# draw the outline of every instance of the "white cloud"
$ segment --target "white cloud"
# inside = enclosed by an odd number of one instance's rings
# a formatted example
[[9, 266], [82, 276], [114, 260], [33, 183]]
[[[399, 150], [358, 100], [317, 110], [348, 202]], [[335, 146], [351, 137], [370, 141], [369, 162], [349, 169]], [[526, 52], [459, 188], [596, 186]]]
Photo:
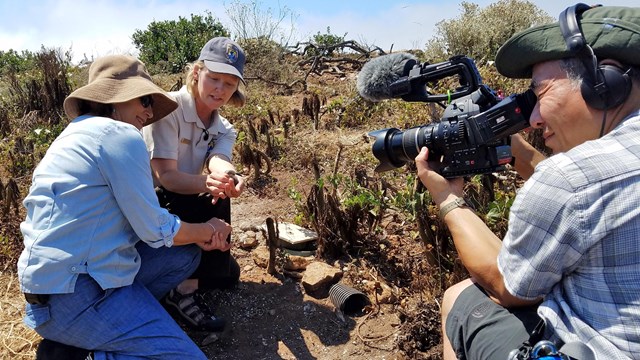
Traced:
[[[180, 16], [188, 19], [193, 15], [204, 15], [208, 10], [226, 27], [231, 30], [223, 2], [214, 0], [199, 0], [187, 2], [179, 0], [124, 1], [104, 0], [45, 0], [39, 1], [0, 1], [0, 51], [9, 49], [37, 51], [42, 46], [72, 51], [76, 62], [85, 55], [90, 58], [113, 53], [137, 53], [130, 39], [136, 29], [144, 30], [153, 21], [177, 20]], [[352, 10], [341, 11], [340, 1], [328, 1], [321, 14], [317, 11], [305, 11], [305, 7], [313, 2], [278, 0], [298, 16], [295, 23], [297, 32], [294, 36], [296, 41], [306, 41], [318, 32], [325, 34], [328, 25], [332, 34], [340, 36], [347, 32], [347, 40], [355, 40], [368, 45], [377, 45], [387, 52], [393, 43], [395, 50], [414, 48], [423, 48], [425, 44], [435, 33], [437, 22], [457, 17], [460, 13], [460, 2], [437, 0], [428, 0], [412, 3], [408, 0], [402, 2], [370, 0], [347, 4]], [[537, 0], [536, 5], [554, 17], [573, 2], [550, 0]], [[618, 0], [616, 5], [627, 6], [637, 6], [637, 0]], [[495, 1], [483, 0], [477, 1], [469, 0], [483, 7]], [[279, 10], [278, 4], [269, 6]], [[283, 27], [291, 25], [283, 22]]]
[[137, 29], [144, 30], [153, 21], [178, 20], [179, 17], [190, 18], [191, 14], [204, 15], [207, 9], [215, 15], [223, 11], [221, 5], [211, 6], [206, 2], [192, 2], [186, 7], [184, 3], [152, 1], [148, 2], [100, 0], [96, 1], [76, 0], [64, 0], [58, 1], [50, 0], [44, 2], [39, 6], [27, 6], [21, 9], [19, 1], [1, 5], [0, 11], [4, 10], [9, 21], [0, 21], [0, 50], [13, 49], [17, 51], [25, 50], [36, 51], [43, 46], [47, 48], [60, 48], [65, 51], [71, 49], [75, 61], [82, 59], [85, 55], [89, 58], [115, 53], [124, 53], [133, 54], [137, 52], [130, 38]]

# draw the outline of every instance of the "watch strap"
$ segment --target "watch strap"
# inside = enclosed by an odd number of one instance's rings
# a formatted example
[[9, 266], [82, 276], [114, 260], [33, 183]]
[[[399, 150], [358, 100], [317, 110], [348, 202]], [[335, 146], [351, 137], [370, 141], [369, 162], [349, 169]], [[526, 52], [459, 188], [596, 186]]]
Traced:
[[462, 197], [457, 197], [456, 199], [452, 201], [440, 208], [439, 213], [440, 218], [443, 219], [448, 213], [454, 209], [462, 207], [467, 207], [469, 206], [465, 199]]

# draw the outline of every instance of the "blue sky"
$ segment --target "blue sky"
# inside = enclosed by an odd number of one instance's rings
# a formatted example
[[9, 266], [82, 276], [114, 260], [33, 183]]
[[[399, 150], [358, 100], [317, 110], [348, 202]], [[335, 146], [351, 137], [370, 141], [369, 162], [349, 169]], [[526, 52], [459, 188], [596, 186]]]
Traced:
[[[115, 53], [137, 54], [130, 38], [136, 29], [144, 30], [151, 21], [177, 20], [179, 16], [190, 18], [191, 14], [202, 15], [208, 10], [227, 28], [232, 29], [226, 10], [232, 2], [228, 0], [66, 0], [0, 0], [0, 50], [39, 50], [41, 46], [71, 50], [74, 60], [81, 60], [85, 54], [90, 58]], [[325, 33], [328, 25], [332, 34], [341, 35], [347, 34], [347, 39], [355, 40], [367, 45], [376, 45], [387, 51], [393, 45], [394, 50], [421, 48], [435, 33], [437, 21], [458, 17], [462, 1], [452, 0], [398, 0], [256, 0], [263, 10], [271, 9], [273, 14], [285, 6], [296, 16], [293, 23], [288, 19], [283, 22], [283, 29], [296, 28], [291, 42], [305, 41], [318, 32]], [[535, 0], [537, 6], [555, 18], [565, 8], [576, 2], [565, 0]], [[605, 5], [637, 6], [638, 0], [619, 0]], [[484, 7], [496, 1], [489, 0], [468, 0]], [[240, 0], [245, 3], [250, 0]]]

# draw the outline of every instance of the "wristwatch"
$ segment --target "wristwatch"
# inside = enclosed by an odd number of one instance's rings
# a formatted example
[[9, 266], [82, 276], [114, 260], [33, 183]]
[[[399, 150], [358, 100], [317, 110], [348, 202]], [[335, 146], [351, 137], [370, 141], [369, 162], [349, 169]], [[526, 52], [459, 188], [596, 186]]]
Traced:
[[462, 207], [469, 207], [469, 205], [465, 200], [463, 197], [458, 197], [453, 201], [440, 208], [439, 213], [440, 218], [443, 219], [446, 215], [447, 214], [454, 209]]

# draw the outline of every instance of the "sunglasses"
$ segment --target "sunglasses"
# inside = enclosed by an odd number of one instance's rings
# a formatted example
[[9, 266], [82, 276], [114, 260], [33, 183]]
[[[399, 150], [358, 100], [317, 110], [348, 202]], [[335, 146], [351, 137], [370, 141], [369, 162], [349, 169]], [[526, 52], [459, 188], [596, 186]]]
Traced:
[[144, 108], [148, 108], [154, 105], [154, 101], [152, 96], [150, 95], [146, 95], [139, 98], [141, 103]]

